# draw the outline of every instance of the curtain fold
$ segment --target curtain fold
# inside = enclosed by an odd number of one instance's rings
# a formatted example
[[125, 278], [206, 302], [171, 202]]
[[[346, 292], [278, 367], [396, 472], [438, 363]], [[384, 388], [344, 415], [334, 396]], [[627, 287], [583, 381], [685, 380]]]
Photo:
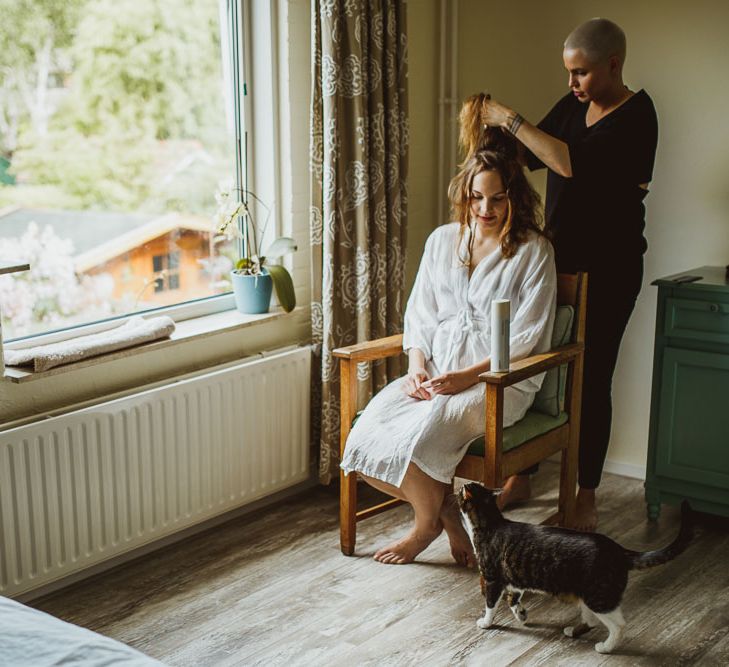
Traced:
[[[313, 442], [318, 446], [320, 482], [328, 483], [337, 472], [339, 460], [339, 370], [331, 351], [338, 347], [402, 332], [406, 230], [408, 143], [406, 8], [404, 0], [312, 0], [312, 75], [310, 169], [311, 174], [312, 326], [314, 353], [312, 400]], [[384, 363], [358, 366], [359, 396], [364, 400], [401, 372], [401, 360], [396, 358]]]

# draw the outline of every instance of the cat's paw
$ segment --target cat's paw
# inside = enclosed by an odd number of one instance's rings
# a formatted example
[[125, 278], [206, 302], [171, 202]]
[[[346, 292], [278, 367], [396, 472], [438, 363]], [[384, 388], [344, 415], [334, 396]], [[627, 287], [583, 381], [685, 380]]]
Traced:
[[579, 637], [587, 632], [593, 628], [585, 623], [581, 623], [575, 626], [568, 626], [563, 629], [563, 633], [568, 637], [575, 638]]
[[607, 654], [611, 653], [614, 647], [610, 646], [607, 642], [597, 642], [594, 647], [597, 652], [603, 654]]
[[476, 624], [479, 629], [486, 629], [492, 626], [492, 618], [482, 617], [477, 619]]
[[518, 622], [522, 624], [526, 623], [527, 619], [527, 611], [524, 607], [518, 606], [520, 607], [512, 608], [512, 612], [515, 618]]

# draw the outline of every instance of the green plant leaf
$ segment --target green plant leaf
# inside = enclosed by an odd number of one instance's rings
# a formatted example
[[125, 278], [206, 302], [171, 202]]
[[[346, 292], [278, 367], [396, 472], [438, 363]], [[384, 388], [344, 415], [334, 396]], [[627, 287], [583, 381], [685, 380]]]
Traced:
[[234, 269], [239, 270], [248, 269], [252, 268], [253, 264], [252, 260], [249, 258], [240, 258], [237, 262]]
[[272, 243], [265, 254], [268, 259], [276, 259], [297, 250], [297, 246], [295, 240], [289, 237], [280, 237], [275, 240]]
[[278, 265], [273, 265], [265, 267], [271, 276], [276, 295], [281, 306], [287, 312], [291, 312], [294, 308], [296, 304], [295, 293], [291, 275], [285, 267]]

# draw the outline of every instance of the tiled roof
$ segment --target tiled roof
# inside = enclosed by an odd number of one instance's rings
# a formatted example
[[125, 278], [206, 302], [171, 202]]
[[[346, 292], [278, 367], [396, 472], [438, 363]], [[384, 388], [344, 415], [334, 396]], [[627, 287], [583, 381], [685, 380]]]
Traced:
[[78, 211], [43, 209], [18, 208], [4, 214], [0, 213], [0, 237], [20, 237], [26, 230], [30, 222], [34, 221], [42, 229], [50, 225], [57, 237], [72, 240], [75, 254], [83, 253], [150, 221], [158, 216], [151, 214], [112, 213], [97, 211]]

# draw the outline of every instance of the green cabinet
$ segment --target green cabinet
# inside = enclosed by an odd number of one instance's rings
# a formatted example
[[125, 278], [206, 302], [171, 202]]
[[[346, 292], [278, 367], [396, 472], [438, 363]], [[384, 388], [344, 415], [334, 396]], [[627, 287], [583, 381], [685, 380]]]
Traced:
[[[655, 281], [658, 288], [658, 300], [655, 341], [648, 455], [645, 489], [649, 518], [658, 518], [661, 503], [677, 504], [686, 497], [697, 510], [729, 516], [729, 288], [723, 267], [703, 267]], [[674, 279], [682, 275], [700, 275], [702, 280], [689, 283], [677, 283]]]

